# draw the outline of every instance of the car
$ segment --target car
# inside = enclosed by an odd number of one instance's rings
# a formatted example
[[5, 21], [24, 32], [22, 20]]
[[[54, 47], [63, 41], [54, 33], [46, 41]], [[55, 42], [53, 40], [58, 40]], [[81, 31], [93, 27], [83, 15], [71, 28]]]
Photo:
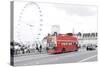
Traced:
[[89, 50], [96, 50], [97, 46], [98, 45], [90, 45], [86, 47], [87, 52]]

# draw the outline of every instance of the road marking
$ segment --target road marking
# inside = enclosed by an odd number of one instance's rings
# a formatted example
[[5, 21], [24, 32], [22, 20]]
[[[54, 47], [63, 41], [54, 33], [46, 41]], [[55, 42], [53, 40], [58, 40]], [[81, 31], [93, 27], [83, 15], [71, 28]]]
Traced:
[[[65, 56], [67, 55], [57, 57], [55, 58], [56, 57], [49, 59], [49, 61], [46, 59], [45, 61], [47, 62], [43, 62], [43, 60], [39, 61], [41, 64], [44, 64], [56, 61], [63, 60], [65, 58], [69, 58], [75, 56], [79, 55], [78, 56], [80, 55], [80, 53], [77, 53], [69, 55]], [[81, 53], [84, 54], [91, 53], [91, 51], [89, 52]], [[77, 62], [77, 61], [76, 60], [76, 62]]]
[[84, 59], [78, 62], [83, 62], [92, 58], [96, 57], [98, 55], [95, 55]]

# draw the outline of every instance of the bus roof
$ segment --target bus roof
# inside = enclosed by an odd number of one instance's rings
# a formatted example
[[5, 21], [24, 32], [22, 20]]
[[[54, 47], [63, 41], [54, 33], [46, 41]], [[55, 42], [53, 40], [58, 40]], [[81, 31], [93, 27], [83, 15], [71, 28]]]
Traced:
[[70, 35], [61, 34], [63, 35], [57, 35], [56, 37], [57, 41], [77, 41], [78, 40], [77, 37], [73, 36], [68, 36]]

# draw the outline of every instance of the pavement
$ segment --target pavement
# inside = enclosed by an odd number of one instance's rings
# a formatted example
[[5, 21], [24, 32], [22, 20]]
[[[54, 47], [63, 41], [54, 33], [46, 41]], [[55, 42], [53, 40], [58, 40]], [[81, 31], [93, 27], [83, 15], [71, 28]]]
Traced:
[[40, 54], [32, 54], [20, 56], [14, 57], [14, 66], [24, 66], [37, 65], [52, 64], [68, 63], [73, 63], [88, 62], [97, 61], [97, 50], [89, 51], [87, 51], [82, 49], [76, 52], [63, 53], [57, 54], [50, 54], [46, 53]]
[[22, 54], [22, 53], [17, 54], [17, 56], [15, 53], [14, 57], [26, 56], [33, 55], [46, 54], [47, 52], [45, 48], [43, 48], [41, 53], [36, 50], [33, 50], [29, 53]]

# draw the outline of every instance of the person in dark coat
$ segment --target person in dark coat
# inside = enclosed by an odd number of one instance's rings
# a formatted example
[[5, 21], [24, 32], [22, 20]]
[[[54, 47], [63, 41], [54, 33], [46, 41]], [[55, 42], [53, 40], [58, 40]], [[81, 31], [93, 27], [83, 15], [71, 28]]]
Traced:
[[37, 49], [39, 53], [39, 51], [38, 44], [36, 44], [36, 51]]
[[39, 48], [40, 50], [40, 54], [42, 50], [42, 45], [41, 44]]

